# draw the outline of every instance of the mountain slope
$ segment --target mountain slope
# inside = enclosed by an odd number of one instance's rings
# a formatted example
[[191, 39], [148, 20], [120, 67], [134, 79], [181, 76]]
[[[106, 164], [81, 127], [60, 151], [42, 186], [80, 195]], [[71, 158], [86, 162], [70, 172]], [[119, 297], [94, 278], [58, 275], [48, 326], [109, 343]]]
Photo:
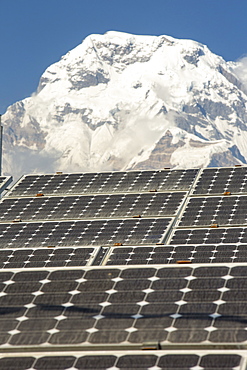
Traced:
[[109, 32], [104, 35], [90, 35], [79, 45], [46, 70], [41, 77], [37, 92], [32, 96], [9, 107], [2, 119], [4, 127], [4, 172], [16, 175], [29, 172], [78, 171], [122, 170], [140, 168], [187, 167], [223, 166], [247, 162], [247, 114], [246, 109], [247, 97], [243, 86], [234, 72], [237, 64], [226, 62], [220, 57], [212, 53], [206, 46], [190, 40], [179, 40], [166, 36], [137, 36], [116, 32]]

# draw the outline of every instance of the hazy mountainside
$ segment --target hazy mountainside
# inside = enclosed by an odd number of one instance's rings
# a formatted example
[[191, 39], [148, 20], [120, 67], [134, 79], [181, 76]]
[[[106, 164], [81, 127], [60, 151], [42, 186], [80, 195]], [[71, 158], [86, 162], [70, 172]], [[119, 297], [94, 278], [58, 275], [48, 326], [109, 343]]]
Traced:
[[222, 166], [245, 163], [247, 159], [247, 96], [243, 87], [235, 72], [238, 65], [232, 62], [226, 62], [220, 57], [212, 53], [206, 46], [190, 40], [180, 40], [167, 36], [137, 36], [116, 32], [109, 32], [104, 35], [90, 35], [78, 46], [48, 68], [41, 77], [37, 92], [30, 97], [10, 106], [2, 118], [4, 129], [4, 156], [3, 169], [6, 174], [19, 175], [26, 172], [81, 171], [93, 171], [161, 168], [166, 167], [187, 168], [217, 165]]

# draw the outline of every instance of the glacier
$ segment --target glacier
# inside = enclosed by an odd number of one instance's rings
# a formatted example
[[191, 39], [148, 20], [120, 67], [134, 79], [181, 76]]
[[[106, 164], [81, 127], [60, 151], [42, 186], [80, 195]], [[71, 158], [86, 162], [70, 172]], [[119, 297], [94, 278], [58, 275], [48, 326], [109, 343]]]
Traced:
[[211, 166], [229, 166], [247, 163], [247, 93], [239, 72], [239, 62], [227, 62], [221, 57], [211, 52], [208, 47], [192, 40], [175, 39], [169, 36], [146, 36], [110, 31], [103, 35], [89, 35], [82, 43], [62, 57], [60, 61], [48, 67], [41, 77], [36, 92], [30, 97], [11, 105], [2, 117], [4, 130], [3, 147], [3, 173], [17, 177], [23, 174], [37, 172], [48, 173], [57, 171], [72, 172], [84, 172], [145, 169], [157, 169], [165, 167], [178, 168], [197, 168]]

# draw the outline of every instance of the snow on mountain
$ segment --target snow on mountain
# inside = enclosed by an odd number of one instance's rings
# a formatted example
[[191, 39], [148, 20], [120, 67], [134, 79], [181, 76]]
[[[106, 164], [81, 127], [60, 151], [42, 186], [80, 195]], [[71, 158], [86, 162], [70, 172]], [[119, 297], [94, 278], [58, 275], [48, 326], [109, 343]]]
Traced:
[[206, 46], [191, 40], [180, 40], [167, 36], [138, 36], [117, 32], [108, 32], [103, 35], [90, 35], [79, 45], [46, 70], [41, 77], [37, 92], [32, 96], [10, 106], [2, 118], [4, 129], [4, 157], [3, 168], [5, 173], [17, 176], [23, 173], [33, 172], [76, 171], [93, 171], [161, 168], [165, 167], [186, 168], [212, 166], [223, 166], [246, 163], [247, 157], [247, 114], [246, 109], [247, 99], [246, 90], [240, 79], [239, 64], [225, 61], [220, 57], [212, 53]]

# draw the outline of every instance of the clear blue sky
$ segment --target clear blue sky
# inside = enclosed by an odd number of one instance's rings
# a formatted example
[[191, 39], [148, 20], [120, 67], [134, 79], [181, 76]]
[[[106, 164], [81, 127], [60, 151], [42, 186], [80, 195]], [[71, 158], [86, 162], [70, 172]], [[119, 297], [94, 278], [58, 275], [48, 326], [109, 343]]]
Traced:
[[4, 113], [9, 105], [30, 95], [36, 90], [40, 76], [47, 67], [58, 60], [68, 51], [76, 46], [88, 35], [94, 33], [104, 33], [110, 30], [127, 32], [136, 34], [169, 35], [178, 38], [192, 39], [207, 45], [215, 53], [222, 56], [227, 60], [236, 60], [247, 53], [247, 0], [242, 0], [0, 0], [0, 42], [1, 46], [0, 55], [0, 113]]

